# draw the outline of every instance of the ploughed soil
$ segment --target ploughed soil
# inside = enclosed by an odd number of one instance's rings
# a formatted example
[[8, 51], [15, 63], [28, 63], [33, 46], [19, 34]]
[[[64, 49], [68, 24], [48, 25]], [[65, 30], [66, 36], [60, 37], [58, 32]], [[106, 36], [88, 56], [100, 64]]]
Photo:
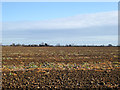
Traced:
[[79, 89], [84, 89], [88, 88], [88, 89], [92, 88], [105, 89], [120, 89], [120, 62], [118, 58], [118, 47], [13, 47], [7, 46], [2, 48], [2, 88], [5, 89], [11, 88], [14, 89], [18, 88], [31, 89], [67, 89], [65, 88], [72, 89], [76, 89], [81, 88]]

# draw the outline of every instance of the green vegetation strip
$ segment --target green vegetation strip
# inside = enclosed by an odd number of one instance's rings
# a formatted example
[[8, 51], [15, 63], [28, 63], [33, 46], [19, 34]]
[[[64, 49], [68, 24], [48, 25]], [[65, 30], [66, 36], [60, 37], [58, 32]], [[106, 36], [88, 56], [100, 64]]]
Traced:
[[100, 70], [113, 69], [117, 67], [117, 68], [120, 67], [120, 62], [107, 63], [106, 61], [106, 63], [102, 62], [98, 62], [98, 63], [95, 62], [91, 63], [85, 62], [80, 64], [72, 63], [64, 64], [66, 63], [59, 63], [49, 62], [39, 63], [41, 64], [37, 63], [37, 64], [34, 62], [32, 62], [27, 65], [23, 65], [15, 66], [13, 65], [9, 66], [3, 65], [3, 69], [5, 69], [12, 70], [10, 69], [15, 70], [22, 70], [34, 68], [44, 68], [42, 69], [46, 68], [59, 69], [64, 69], [62, 70], [66, 69], [70, 69], [68, 70], [74, 69], [83, 70], [81, 69], [88, 70], [94, 70], [99, 69]]

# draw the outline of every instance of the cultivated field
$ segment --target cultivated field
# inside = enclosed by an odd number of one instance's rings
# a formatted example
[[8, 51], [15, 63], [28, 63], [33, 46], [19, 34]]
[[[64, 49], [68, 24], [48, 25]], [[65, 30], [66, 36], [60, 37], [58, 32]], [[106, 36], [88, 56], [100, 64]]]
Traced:
[[5, 46], [7, 47], [3, 47], [2, 54], [2, 87], [5, 88], [39, 88], [37, 89], [46, 88], [54, 88], [58, 89], [67, 88], [102, 88], [111, 88], [120, 89], [120, 63], [118, 59], [118, 47], [15, 47]]

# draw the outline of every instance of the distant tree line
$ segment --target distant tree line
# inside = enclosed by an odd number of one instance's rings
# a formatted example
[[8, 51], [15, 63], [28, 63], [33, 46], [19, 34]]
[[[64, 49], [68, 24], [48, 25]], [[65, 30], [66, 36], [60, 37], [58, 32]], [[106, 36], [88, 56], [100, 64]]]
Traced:
[[13, 46], [17, 47], [17, 46], [30, 47], [107, 47], [105, 46], [110, 47], [115, 47], [111, 44], [105, 45], [75, 45], [71, 44], [63, 45], [58, 44], [56, 45], [50, 45], [46, 43], [36, 44], [27, 44], [29, 45], [21, 44], [17, 44], [13, 43], [10, 45], [1, 45], [4, 46]]
[[31, 47], [40, 47], [51, 46], [47, 44], [48, 43], [36, 44], [27, 44], [29, 45], [21, 44], [16, 44], [14, 43], [9, 46], [18, 46]]

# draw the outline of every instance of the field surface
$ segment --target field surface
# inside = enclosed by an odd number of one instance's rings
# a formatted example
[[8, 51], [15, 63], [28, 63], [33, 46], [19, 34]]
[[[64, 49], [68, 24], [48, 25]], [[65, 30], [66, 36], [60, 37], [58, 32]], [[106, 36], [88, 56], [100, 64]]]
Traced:
[[79, 88], [83, 89], [86, 88], [97, 88], [104, 89], [102, 88], [120, 89], [120, 63], [118, 59], [118, 47], [13, 47], [7, 46], [2, 48], [2, 85], [3, 89], [8, 88], [23, 88], [27, 89], [31, 88], [38, 89], [44, 88], [48, 89], [50, 88], [55, 89], [72, 88], [70, 89]]

